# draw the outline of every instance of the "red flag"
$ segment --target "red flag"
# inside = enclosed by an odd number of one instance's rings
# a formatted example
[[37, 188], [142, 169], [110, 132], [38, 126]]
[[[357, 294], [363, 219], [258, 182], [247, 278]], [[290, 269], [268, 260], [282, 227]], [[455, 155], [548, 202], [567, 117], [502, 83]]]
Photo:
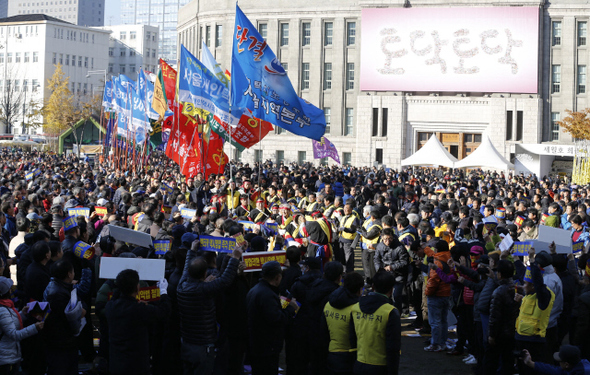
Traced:
[[165, 60], [160, 59], [159, 61], [162, 75], [164, 81], [165, 95], [168, 102], [168, 107], [172, 109], [175, 101], [176, 89], [176, 84], [177, 72], [164, 61]]
[[182, 104], [175, 107], [175, 116], [166, 149], [166, 155], [182, 167], [184, 166], [189, 155], [194, 139], [198, 139], [197, 128], [197, 121], [195, 118], [188, 116], [182, 114]]
[[208, 144], [202, 142], [196, 136], [193, 140], [193, 144], [188, 158], [183, 166], [182, 173], [188, 178], [193, 177], [198, 173], [203, 173], [204, 177], [207, 178], [212, 174], [222, 174], [228, 161], [228, 157], [223, 150], [223, 140], [216, 133], [212, 133]]

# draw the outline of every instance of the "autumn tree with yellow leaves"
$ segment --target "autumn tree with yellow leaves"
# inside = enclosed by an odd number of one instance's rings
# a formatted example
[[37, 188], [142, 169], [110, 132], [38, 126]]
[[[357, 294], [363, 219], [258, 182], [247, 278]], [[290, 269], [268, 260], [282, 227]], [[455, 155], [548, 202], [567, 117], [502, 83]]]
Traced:
[[585, 184], [590, 182], [590, 107], [579, 112], [575, 112], [570, 110], [565, 110], [568, 116], [558, 123], [563, 130], [571, 135], [574, 141], [574, 147], [575, 151], [572, 172], [572, 182], [579, 184]]

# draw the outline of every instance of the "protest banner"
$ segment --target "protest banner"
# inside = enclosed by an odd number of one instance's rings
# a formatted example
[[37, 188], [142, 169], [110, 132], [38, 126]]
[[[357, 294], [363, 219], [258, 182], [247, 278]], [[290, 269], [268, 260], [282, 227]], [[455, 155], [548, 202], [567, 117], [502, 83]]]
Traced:
[[142, 247], [149, 248], [153, 247], [152, 238], [149, 234], [125, 228], [113, 225], [109, 225], [110, 235], [114, 237], [116, 240], [136, 245]]
[[161, 189], [166, 193], [164, 194], [170, 195], [175, 190], [167, 184], [165, 183], [163, 183], [161, 187]]
[[246, 240], [244, 238], [242, 233], [237, 233], [230, 237], [235, 238], [237, 246], [239, 246], [243, 248], [246, 248], [248, 244]]
[[236, 239], [232, 238], [219, 237], [209, 236], [204, 235], [199, 237], [200, 245], [200, 250], [221, 252], [230, 253], [233, 251], [236, 245]]
[[87, 218], [90, 216], [90, 210], [89, 208], [81, 207], [76, 207], [74, 208], [69, 208], [67, 209], [69, 217], [70, 216], [76, 217], [79, 216], [83, 216]]
[[30, 180], [35, 177], [41, 174], [41, 171], [38, 169], [34, 169], [36, 170], [31, 171], [24, 175], [26, 180]]
[[[140, 301], [150, 302], [159, 301], [161, 296], [160, 294], [160, 290], [158, 286], [153, 286], [149, 287], [144, 287], [140, 288], [136, 297], [137, 300]], [[112, 298], [113, 292], [109, 292], [108, 297], [109, 301]]]
[[78, 241], [74, 246], [74, 247], [73, 251], [75, 255], [82, 259], [87, 259], [89, 260], [93, 258], [95, 254], [95, 248], [92, 246], [82, 241]]
[[156, 240], [158, 241], [153, 241], [153, 245], [155, 249], [155, 254], [159, 255], [163, 255], [167, 252], [171, 250], [172, 241], [170, 240]]
[[256, 223], [249, 221], [238, 221], [238, 224], [241, 224], [246, 231], [254, 231], [257, 225]]
[[555, 243], [556, 253], [561, 253], [568, 254], [572, 252], [572, 244], [571, 235], [570, 231], [558, 228], [555, 228], [547, 226], [539, 226], [539, 232], [538, 239], [535, 241], [534, 246], [537, 252], [544, 251], [548, 251], [549, 245], [553, 242]]
[[191, 219], [195, 216], [197, 211], [194, 209], [182, 208], [180, 211], [181, 216], [185, 219], [189, 220]]
[[577, 254], [575, 253], [581, 252], [584, 248], [584, 240], [579, 240], [581, 241], [574, 242], [572, 245], [572, 253]]
[[100, 273], [99, 277], [102, 279], [115, 279], [120, 272], [126, 269], [131, 269], [136, 270], [139, 274], [140, 280], [151, 281], [158, 281], [164, 278], [166, 261], [162, 259], [123, 258], [115, 257], [100, 257]]
[[95, 206], [95, 210], [98, 216], [104, 217], [104, 216], [108, 214], [108, 211], [106, 207], [99, 206]]
[[524, 241], [520, 242], [514, 242], [513, 245], [513, 250], [514, 250], [512, 254], [518, 256], [528, 256], [529, 252], [529, 251], [533, 246], [533, 241]]
[[264, 263], [271, 261], [278, 261], [282, 267], [284, 266], [286, 258], [286, 251], [282, 251], [262, 252], [258, 252], [244, 253], [242, 258], [246, 265], [244, 272], [252, 272], [261, 270]]

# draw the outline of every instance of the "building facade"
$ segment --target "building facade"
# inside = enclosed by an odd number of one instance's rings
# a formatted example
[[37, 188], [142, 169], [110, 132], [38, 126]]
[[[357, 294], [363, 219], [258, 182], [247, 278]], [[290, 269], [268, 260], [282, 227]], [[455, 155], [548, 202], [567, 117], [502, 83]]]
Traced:
[[[13, 101], [18, 104], [18, 108], [24, 108], [23, 116], [11, 124], [0, 124], [0, 133], [10, 133], [19, 134], [34, 132], [26, 126], [35, 105], [40, 106], [50, 95], [47, 85], [54, 73], [56, 64], [61, 64], [65, 74], [69, 79], [70, 90], [79, 98], [89, 97], [98, 90], [102, 93], [104, 77], [99, 75], [88, 75], [88, 71], [107, 69], [109, 38], [110, 31], [83, 27], [44, 15], [22, 15], [0, 19], [0, 41], [4, 47], [0, 52], [0, 102], [7, 100], [7, 95], [11, 95]], [[44, 129], [36, 128], [36, 133], [42, 133]]]
[[[450, 3], [445, 0], [327, 0], [320, 2], [305, 0], [275, 6], [269, 2], [242, 0], [239, 5], [268, 43], [287, 72], [299, 95], [325, 111], [327, 125], [326, 136], [338, 147], [342, 164], [400, 166], [401, 161], [420, 148], [434, 132], [448, 150], [460, 160], [476, 149], [483, 137], [488, 136], [501, 154], [513, 162], [517, 157], [517, 145], [546, 143], [550, 146], [571, 144], [572, 138], [560, 130], [556, 122], [566, 116], [565, 109], [586, 109], [586, 68], [590, 52], [586, 46], [587, 21], [590, 15], [590, 7], [577, 0], [521, 0], [517, 1], [459, 0]], [[503, 89], [491, 82], [487, 87], [475, 89], [424, 89], [424, 85], [410, 85], [405, 89], [373, 89], [361, 79], [361, 59], [365, 62], [389, 52], [398, 41], [389, 40], [380, 46], [367, 38], [367, 45], [361, 45], [361, 30], [370, 29], [371, 18], [366, 17], [365, 10], [390, 8], [439, 13], [439, 9], [462, 12], [486, 8], [483, 12], [524, 8], [533, 9], [535, 16], [527, 30], [532, 41], [531, 62], [520, 66], [521, 72], [527, 73], [534, 89]], [[229, 1], [211, 3], [193, 0], [181, 10], [178, 22], [179, 42], [183, 44], [196, 56], [200, 56], [200, 41], [204, 40], [220, 64], [230, 70], [236, 3]], [[249, 162], [259, 159], [290, 162], [313, 161], [311, 141], [277, 129], [274, 134], [267, 136], [259, 149], [246, 151], [241, 155], [233, 155]], [[550, 169], [553, 161], [563, 161], [563, 155], [549, 153], [543, 170], [533, 171], [539, 173]], [[481, 55], [496, 53], [501, 46], [489, 50], [474, 36]], [[463, 39], [447, 42], [459, 57]], [[405, 52], [420, 54], [412, 39]], [[489, 73], [482, 80], [494, 81], [494, 74]], [[466, 30], [460, 29], [453, 36], [458, 38]], [[510, 57], [506, 46], [506, 54], [493, 62]], [[387, 28], [381, 32], [398, 32]], [[429, 79], [417, 77], [416, 82]], [[519, 46], [517, 40], [512, 51]]]
[[75, 24], [83, 26], [103, 26], [105, 14], [105, 0], [61, 0], [45, 1], [41, 2], [37, 1], [15, 0], [4, 0], [8, 2], [8, 16], [35, 14], [43, 14]]
[[109, 59], [107, 71], [109, 76], [115, 76], [123, 74], [136, 81], [140, 69], [147, 71], [157, 73], [159, 54], [159, 30], [157, 27], [145, 25], [119, 25], [117, 26], [105, 26], [100, 29], [111, 31], [109, 42], [108, 59]]
[[158, 27], [160, 36], [159, 43], [160, 57], [173, 63], [176, 59], [177, 43], [177, 18], [181, 7], [188, 3], [189, 0], [121, 0], [121, 23], [132, 25], [148, 25]]

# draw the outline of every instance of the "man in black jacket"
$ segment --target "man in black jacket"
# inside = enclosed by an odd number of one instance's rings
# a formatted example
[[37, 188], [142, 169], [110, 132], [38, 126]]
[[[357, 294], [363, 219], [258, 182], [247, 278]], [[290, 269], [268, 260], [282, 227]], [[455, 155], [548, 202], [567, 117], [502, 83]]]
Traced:
[[117, 274], [116, 283], [118, 291], [107, 304], [105, 311], [109, 329], [109, 368], [111, 374], [129, 374], [146, 375], [150, 374], [150, 347], [149, 334], [152, 326], [159, 321], [162, 322], [170, 312], [170, 300], [167, 294], [167, 281], [163, 278], [158, 284], [160, 291], [160, 302], [156, 305], [141, 303], [136, 299], [139, 289], [139, 276], [136, 270], [126, 269]]
[[487, 341], [489, 345], [485, 353], [483, 370], [484, 369], [486, 375], [493, 375], [497, 373], [500, 356], [502, 360], [501, 374], [508, 375], [512, 374], [513, 370], [514, 359], [511, 353], [514, 346], [515, 323], [519, 312], [519, 304], [514, 300], [515, 294], [515, 289], [512, 277], [514, 274], [514, 265], [509, 260], [500, 260], [498, 264], [498, 271], [499, 285], [493, 293], [491, 302]]
[[184, 374], [207, 375], [213, 372], [215, 357], [215, 343], [217, 339], [217, 329], [215, 297], [231, 285], [237, 274], [238, 267], [242, 252], [239, 248], [234, 249], [232, 256], [223, 274], [217, 278], [211, 276], [206, 279], [208, 264], [204, 258], [196, 256], [199, 245], [198, 240], [193, 243], [192, 249], [188, 251], [182, 276], [177, 288], [178, 304], [181, 321], [182, 350], [181, 355], [184, 365]]
[[408, 252], [395, 235], [390, 227], [382, 230], [381, 241], [377, 244], [374, 261], [376, 272], [382, 269], [393, 274], [395, 278], [395, 282], [393, 297], [395, 307], [401, 312], [402, 310], [402, 297], [410, 261]]
[[278, 287], [282, 278], [282, 270], [280, 264], [274, 260], [263, 264], [260, 281], [249, 292], [247, 296], [247, 308], [250, 358], [252, 369], [252, 375], [277, 375], [279, 365], [279, 357], [283, 344], [285, 327], [294, 316], [297, 306], [294, 298], [287, 307], [283, 310], [278, 294]]
[[43, 241], [39, 241], [34, 244], [29, 251], [31, 252], [34, 262], [26, 269], [25, 284], [25, 292], [27, 297], [27, 301], [32, 300], [43, 301], [43, 293], [50, 280], [50, 273], [46, 266], [47, 262], [51, 259], [51, 251], [47, 242]]

